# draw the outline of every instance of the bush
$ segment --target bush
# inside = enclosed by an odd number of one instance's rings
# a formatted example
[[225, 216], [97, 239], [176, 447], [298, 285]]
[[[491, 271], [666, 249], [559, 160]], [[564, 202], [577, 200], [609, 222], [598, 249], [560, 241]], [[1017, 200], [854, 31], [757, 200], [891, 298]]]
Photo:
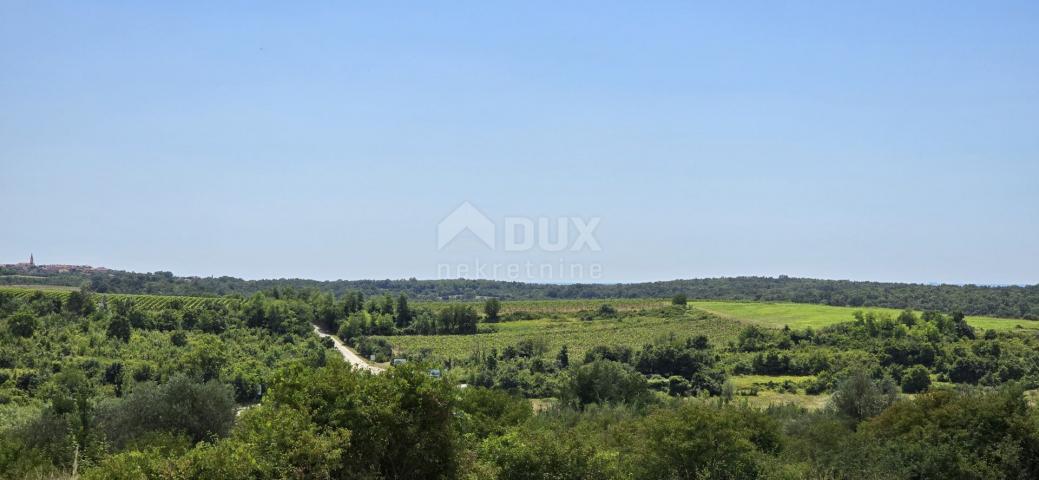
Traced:
[[578, 479], [585, 480], [606, 480], [621, 477], [616, 457], [600, 450], [587, 439], [561, 432], [542, 428], [509, 433], [503, 436], [490, 439], [483, 447], [482, 456], [487, 457], [494, 463], [498, 470], [497, 478], [501, 480]]
[[728, 407], [718, 408], [689, 401], [675, 408], [661, 409], [650, 414], [645, 421], [645, 437], [639, 446], [638, 465], [639, 474], [636, 478], [670, 479], [685, 478], [757, 478], [762, 467], [759, 461], [762, 453], [774, 453], [779, 450], [781, 437], [778, 423], [760, 411]]
[[1005, 387], [996, 391], [961, 393], [945, 390], [926, 393], [911, 400], [898, 403], [863, 425], [863, 434], [870, 442], [882, 445], [889, 455], [898, 459], [901, 470], [908, 473], [910, 478], [1039, 478], [1039, 428], [1020, 387]]
[[107, 329], [106, 333], [108, 337], [120, 340], [126, 342], [131, 338], [131, 326], [130, 322], [125, 316], [117, 315], [110, 320]]
[[646, 379], [629, 365], [607, 360], [599, 360], [583, 365], [571, 374], [561, 395], [561, 399], [573, 405], [578, 406], [594, 403], [614, 403], [637, 404], [646, 403], [649, 399], [649, 392]]
[[27, 338], [32, 337], [37, 327], [37, 321], [35, 316], [29, 311], [19, 311], [10, 317], [7, 321], [9, 330], [11, 334], [17, 337]]
[[902, 391], [905, 393], [918, 393], [926, 391], [929, 387], [931, 383], [929, 372], [926, 367], [919, 365], [915, 365], [904, 372], [902, 380]]
[[232, 389], [214, 381], [199, 383], [179, 374], [163, 385], [140, 384], [122, 400], [110, 400], [100, 407], [99, 422], [108, 439], [116, 446], [121, 446], [150, 432], [167, 432], [187, 435], [193, 442], [225, 436], [228, 432], [236, 415]]
[[855, 370], [838, 387], [831, 399], [832, 404], [836, 410], [857, 422], [878, 414], [890, 405], [894, 399], [889, 392], [884, 392], [881, 387], [876, 383], [862, 370]]

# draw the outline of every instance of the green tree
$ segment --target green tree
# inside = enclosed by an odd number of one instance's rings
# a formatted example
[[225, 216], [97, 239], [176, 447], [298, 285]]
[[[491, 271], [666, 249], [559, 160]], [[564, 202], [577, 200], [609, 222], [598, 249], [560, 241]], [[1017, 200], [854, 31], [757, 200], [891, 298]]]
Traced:
[[914, 365], [903, 373], [901, 388], [904, 393], [918, 393], [926, 391], [929, 387], [931, 383], [928, 369], [921, 365]]
[[894, 399], [882, 390], [881, 386], [874, 382], [864, 370], [858, 369], [852, 372], [838, 387], [831, 398], [832, 404], [836, 410], [857, 422], [875, 416], [891, 404]]
[[501, 480], [537, 480], [548, 479], [571, 480], [605, 480], [624, 478], [616, 456], [599, 450], [596, 445], [589, 440], [569, 433], [547, 428], [531, 428], [489, 439], [482, 447], [482, 455], [491, 459], [498, 470], [496, 477]]
[[107, 401], [100, 408], [99, 419], [108, 440], [118, 447], [152, 432], [167, 432], [187, 435], [193, 442], [224, 436], [229, 432], [235, 416], [232, 388], [214, 381], [199, 383], [183, 375], [175, 375], [167, 383], [160, 385], [145, 383], [140, 384], [121, 400]]
[[580, 406], [593, 403], [607, 403], [640, 404], [648, 402], [650, 398], [646, 378], [629, 365], [607, 360], [596, 360], [591, 363], [583, 365], [571, 373], [561, 395], [563, 401], [575, 406]]
[[344, 449], [341, 468], [332, 478], [382, 478], [386, 479], [437, 478], [458, 478], [458, 442], [455, 411], [456, 389], [448, 382], [430, 377], [427, 366], [411, 363], [393, 368], [380, 375], [371, 375], [358, 372], [342, 361], [334, 361], [321, 368], [312, 368], [299, 364], [293, 364], [278, 372], [263, 402], [264, 406], [281, 407], [308, 413], [320, 429], [336, 428], [350, 430], [351, 448]]
[[414, 316], [408, 304], [408, 298], [406, 294], [402, 293], [398, 297], [396, 305], [395, 321], [397, 328], [406, 328], [412, 323]]
[[476, 332], [479, 316], [473, 308], [467, 305], [455, 304], [441, 310], [438, 320], [438, 333], [447, 334], [472, 334]]
[[65, 310], [74, 315], [87, 315], [93, 312], [94, 308], [94, 304], [93, 301], [88, 294], [79, 290], [74, 290], [69, 293], [65, 300]]
[[644, 441], [638, 447], [637, 478], [670, 479], [727, 478], [758, 478], [762, 467], [760, 460], [762, 453], [776, 453], [782, 444], [779, 425], [765, 414], [757, 410], [729, 407], [718, 408], [695, 402], [684, 402], [679, 407], [659, 410], [646, 417]]
[[28, 338], [32, 337], [37, 327], [37, 322], [36, 318], [31, 312], [24, 310], [20, 310], [11, 316], [7, 321], [9, 330], [11, 334], [17, 337]]
[[556, 364], [558, 368], [563, 369], [568, 368], [570, 363], [569, 358], [568, 349], [566, 345], [562, 345], [556, 357]]
[[486, 318], [488, 322], [495, 322], [499, 320], [499, 314], [501, 306], [500, 301], [495, 298], [491, 298], [486, 300], [484, 304], [484, 311]]
[[678, 306], [686, 306], [688, 301], [686, 295], [682, 293], [677, 293], [679, 294], [674, 295], [672, 299], [672, 304]]
[[131, 328], [130, 321], [124, 316], [117, 314], [111, 318], [107, 327], [106, 333], [108, 337], [120, 340], [124, 342], [130, 341], [131, 333]]

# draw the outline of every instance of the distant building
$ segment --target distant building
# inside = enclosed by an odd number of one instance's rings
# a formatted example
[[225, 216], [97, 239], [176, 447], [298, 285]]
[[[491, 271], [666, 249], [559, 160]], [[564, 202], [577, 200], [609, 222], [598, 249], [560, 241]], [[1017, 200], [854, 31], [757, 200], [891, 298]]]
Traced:
[[29, 262], [29, 267], [31, 268], [35, 267], [34, 258], [33, 254], [31, 252]]

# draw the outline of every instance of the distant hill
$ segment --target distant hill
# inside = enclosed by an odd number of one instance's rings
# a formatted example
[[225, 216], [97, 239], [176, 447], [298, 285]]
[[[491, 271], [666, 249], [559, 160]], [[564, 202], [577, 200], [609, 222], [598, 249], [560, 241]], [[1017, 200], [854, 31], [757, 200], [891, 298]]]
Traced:
[[688, 279], [626, 284], [545, 284], [484, 280], [349, 280], [323, 281], [300, 279], [245, 280], [232, 277], [178, 277], [169, 272], [139, 273], [102, 269], [57, 272], [35, 271], [31, 273], [0, 267], [0, 284], [35, 284], [80, 286], [97, 292], [203, 296], [250, 295], [257, 292], [290, 289], [313, 289], [340, 294], [358, 290], [367, 296], [405, 293], [413, 299], [430, 300], [471, 299], [483, 297], [510, 299], [632, 298], [667, 297], [682, 292], [692, 299], [778, 301], [859, 307], [863, 306], [963, 312], [970, 315], [984, 315], [1017, 318], [1039, 319], [1039, 285], [1017, 286], [935, 285], [780, 277], [743, 277]]

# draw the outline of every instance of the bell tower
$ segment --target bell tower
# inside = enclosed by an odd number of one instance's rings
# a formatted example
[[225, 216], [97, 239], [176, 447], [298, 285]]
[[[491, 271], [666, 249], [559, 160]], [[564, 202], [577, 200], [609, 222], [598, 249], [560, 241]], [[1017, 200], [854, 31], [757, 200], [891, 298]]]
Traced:
[[34, 267], [35, 265], [34, 261], [34, 257], [32, 253], [30, 254], [29, 265], [30, 267]]

